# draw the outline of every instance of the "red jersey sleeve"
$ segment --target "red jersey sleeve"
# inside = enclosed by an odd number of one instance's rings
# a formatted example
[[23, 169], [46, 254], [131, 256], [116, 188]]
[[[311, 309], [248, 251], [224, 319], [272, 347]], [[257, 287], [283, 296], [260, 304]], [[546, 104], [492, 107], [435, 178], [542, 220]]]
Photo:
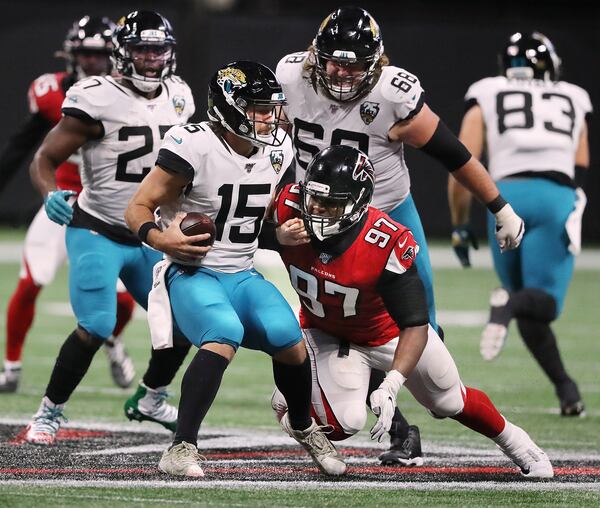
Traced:
[[273, 220], [278, 226], [284, 223], [291, 218], [295, 218], [300, 216], [300, 208], [299, 201], [300, 197], [299, 186], [298, 184], [288, 184], [282, 189], [276, 197], [273, 208]]
[[397, 237], [393, 248], [390, 253], [385, 269], [392, 272], [401, 274], [407, 271], [412, 265], [419, 250], [419, 247], [412, 233], [409, 229], [404, 228]]

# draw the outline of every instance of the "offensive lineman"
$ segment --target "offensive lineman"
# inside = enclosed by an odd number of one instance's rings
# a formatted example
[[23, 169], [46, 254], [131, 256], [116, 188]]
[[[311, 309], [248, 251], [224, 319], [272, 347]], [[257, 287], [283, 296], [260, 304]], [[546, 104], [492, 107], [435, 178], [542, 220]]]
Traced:
[[[49, 218], [60, 224], [67, 224], [66, 242], [69, 259], [69, 282], [72, 308], [77, 318], [77, 327], [68, 337], [61, 348], [39, 409], [28, 426], [25, 439], [32, 444], [52, 444], [61, 423], [64, 405], [85, 374], [98, 348], [109, 336], [114, 325], [116, 304], [113, 289], [119, 276], [139, 304], [145, 307], [152, 282], [152, 266], [160, 260], [160, 253], [145, 246], [128, 230], [123, 217], [126, 204], [154, 162], [160, 141], [170, 126], [185, 123], [194, 112], [194, 103], [189, 87], [175, 75], [175, 38], [169, 21], [159, 14], [151, 11], [134, 11], [120, 21], [114, 33], [114, 61], [120, 77], [91, 77], [80, 81], [68, 90], [62, 109], [63, 117], [45, 139], [35, 156], [31, 168], [32, 179], [45, 198]], [[166, 351], [152, 352], [149, 367], [138, 390], [143, 396], [136, 399], [136, 418], [155, 421], [174, 430], [177, 410], [166, 403], [164, 386], [169, 383], [188, 350], [189, 346], [179, 346]], [[58, 164], [80, 149], [83, 155], [82, 190], [72, 208], [66, 201], [64, 192], [56, 190], [55, 172]]]
[[[137, 231], [145, 242], [166, 254], [166, 260], [155, 268], [155, 280], [149, 300], [148, 317], [155, 347], [171, 347], [172, 322], [199, 349], [183, 376], [176, 434], [173, 443], [162, 455], [158, 469], [169, 474], [197, 477], [205, 475], [198, 462], [197, 440], [198, 430], [218, 391], [224, 372], [240, 346], [264, 351], [272, 357], [274, 381], [288, 401], [290, 410], [281, 422], [284, 430], [306, 448], [321, 471], [329, 475], [343, 475], [347, 467], [321, 429], [310, 416], [311, 371], [305, 345], [293, 312], [280, 292], [252, 267], [263, 219], [277, 184], [293, 160], [292, 144], [280, 122], [285, 97], [272, 71], [260, 63], [238, 60], [220, 68], [209, 82], [208, 115], [212, 121], [175, 127], [167, 133], [155, 168], [142, 183], [127, 208], [126, 219], [131, 231]], [[191, 246], [180, 228], [185, 212], [205, 212], [214, 220], [217, 231], [214, 247]], [[154, 212], [160, 205], [162, 230], [154, 222]], [[190, 237], [196, 241], [207, 236]]]
[[[523, 234], [523, 223], [502, 197], [485, 169], [457, 139], [425, 102], [424, 93], [418, 78], [406, 70], [389, 65], [378, 24], [366, 10], [355, 7], [341, 7], [325, 18], [309, 50], [284, 56], [279, 63], [276, 72], [288, 100], [286, 115], [293, 124], [294, 141], [296, 152], [296, 181], [301, 181], [308, 163], [317, 152], [330, 145], [345, 144], [357, 147], [371, 157], [376, 173], [374, 205], [411, 230], [421, 249], [416, 262], [426, 291], [430, 324], [437, 330], [431, 269], [424, 231], [410, 192], [410, 178], [403, 154], [405, 143], [422, 150], [438, 160], [483, 202], [496, 217], [498, 230], [496, 237], [502, 251], [517, 247]], [[391, 438], [392, 448], [379, 458], [385, 463], [410, 463], [420, 449], [418, 430], [414, 439], [408, 439], [409, 426], [398, 410]], [[373, 385], [377, 386], [383, 377], [380, 373]], [[413, 449], [403, 449], [406, 443]]]
[[[353, 147], [336, 145], [319, 152], [308, 165], [303, 183], [286, 186], [277, 198], [273, 208], [282, 258], [301, 303], [300, 320], [313, 368], [313, 407], [321, 424], [333, 426], [332, 439], [344, 439], [360, 431], [366, 423], [365, 399], [369, 388], [370, 372], [373, 367], [387, 372], [385, 379], [370, 396], [371, 409], [379, 417], [371, 430], [371, 438], [380, 440], [391, 426], [398, 392], [403, 385], [436, 418], [449, 417], [493, 440], [518, 467], [523, 475], [530, 478], [549, 478], [553, 476], [553, 468], [546, 454], [538, 448], [525, 431], [505, 419], [496, 409], [485, 393], [463, 385], [452, 357], [428, 320], [426, 297], [415, 261], [421, 253], [411, 231], [377, 209], [369, 206], [374, 192], [374, 169], [366, 155]], [[272, 403], [279, 419], [284, 416], [287, 409], [284, 397], [275, 392]], [[311, 240], [303, 240], [307, 231]]]
[[[480, 351], [484, 360], [492, 360], [498, 356], [506, 341], [510, 321], [516, 317], [519, 332], [527, 347], [554, 386], [562, 416], [582, 416], [585, 409], [576, 382], [566, 373], [550, 323], [560, 315], [567, 289], [573, 274], [574, 256], [580, 252], [581, 232], [581, 218], [587, 201], [582, 187], [589, 163], [588, 131], [586, 121], [593, 109], [587, 92], [578, 86], [560, 80], [560, 60], [550, 40], [539, 32], [528, 34], [514, 33], [501, 54], [502, 75], [483, 79], [470, 86], [465, 97], [468, 108], [462, 122], [460, 138], [476, 157], [481, 157], [485, 147], [488, 155], [490, 174], [526, 222], [526, 233], [519, 249], [502, 255], [491, 241], [494, 266], [503, 287], [493, 290], [490, 299], [491, 310], [489, 322], [481, 334]], [[466, 189], [453, 181], [449, 181], [449, 196], [455, 228], [467, 231], [471, 196]], [[464, 241], [462, 247], [468, 256], [469, 241]], [[488, 236], [493, 235], [493, 225], [488, 221]]]
[[[76, 81], [92, 75], [104, 75], [109, 73], [114, 23], [107, 18], [85, 16], [73, 24], [66, 37], [61, 55], [67, 59], [67, 71], [41, 75], [31, 85], [28, 92], [30, 115], [22, 127], [12, 136], [0, 157], [0, 191], [5, 187], [31, 151], [60, 119], [62, 105], [66, 91]], [[16, 392], [20, 380], [22, 352], [26, 337], [34, 318], [36, 300], [42, 289], [54, 279], [57, 270], [66, 261], [65, 228], [51, 221], [42, 207], [29, 226], [25, 240], [18, 284], [8, 304], [6, 320], [6, 355], [3, 370], [0, 374], [0, 393]], [[122, 289], [117, 294], [117, 320], [112, 339], [106, 342], [112, 377], [116, 384], [124, 388], [130, 385], [135, 375], [133, 363], [126, 352], [120, 334], [130, 319], [134, 308], [132, 296]], [[79, 154], [75, 154], [56, 169], [56, 184], [59, 189], [76, 193], [82, 191], [78, 168], [80, 161]]]

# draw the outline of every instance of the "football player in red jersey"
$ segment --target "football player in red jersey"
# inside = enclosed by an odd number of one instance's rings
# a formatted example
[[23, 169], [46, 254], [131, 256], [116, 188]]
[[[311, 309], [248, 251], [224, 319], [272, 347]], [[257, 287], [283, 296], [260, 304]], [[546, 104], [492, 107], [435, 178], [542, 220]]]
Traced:
[[[452, 357], [429, 322], [425, 292], [414, 261], [419, 248], [411, 232], [384, 213], [370, 206], [374, 185], [374, 169], [367, 156], [353, 147], [334, 145], [319, 152], [310, 163], [303, 183], [286, 186], [277, 197], [272, 207], [282, 258], [301, 303], [300, 321], [313, 367], [313, 412], [322, 425], [332, 425], [331, 439], [344, 439], [360, 431], [367, 422], [366, 400], [371, 368], [387, 372], [385, 379], [370, 397], [370, 408], [378, 418], [371, 431], [371, 438], [380, 440], [389, 429], [396, 406], [396, 396], [403, 385], [436, 418], [450, 417], [493, 440], [518, 467], [523, 475], [530, 478], [548, 478], [553, 476], [553, 468], [546, 454], [538, 448], [525, 431], [502, 416], [483, 392], [463, 385]], [[286, 412], [285, 399], [276, 390], [271, 405], [280, 419]]]
[[[4, 188], [34, 148], [61, 118], [61, 108], [67, 90], [78, 80], [88, 76], [109, 74], [111, 68], [112, 36], [114, 25], [108, 18], [86, 16], [75, 22], [67, 34], [62, 51], [56, 54], [67, 60], [67, 71], [44, 74], [33, 81], [28, 92], [30, 115], [20, 129], [13, 135], [0, 155], [0, 192]], [[22, 263], [18, 284], [8, 304], [6, 323], [6, 353], [3, 371], [0, 371], [0, 393], [16, 392], [20, 378], [22, 352], [26, 335], [30, 328], [34, 317], [36, 300], [42, 288], [53, 280], [58, 268], [66, 261], [65, 228], [50, 221], [42, 207], [29, 227], [24, 244]], [[118, 317], [112, 338], [105, 349], [108, 355], [112, 376], [116, 384], [124, 388], [130, 385], [135, 375], [133, 363], [125, 351], [120, 335], [124, 327], [130, 319], [134, 308], [134, 301], [124, 288], [119, 288], [117, 299]], [[82, 189], [78, 168], [80, 161], [78, 156], [70, 159], [59, 166], [56, 172], [56, 178], [58, 189], [79, 193]]]

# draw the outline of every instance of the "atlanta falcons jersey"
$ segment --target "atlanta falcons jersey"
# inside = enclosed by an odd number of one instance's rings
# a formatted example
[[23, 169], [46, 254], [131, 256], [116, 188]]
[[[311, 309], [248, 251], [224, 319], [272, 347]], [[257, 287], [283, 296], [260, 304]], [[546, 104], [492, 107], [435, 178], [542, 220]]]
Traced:
[[[205, 257], [195, 264], [221, 272], [231, 273], [249, 269], [253, 266], [253, 257], [258, 245], [258, 238], [266, 210], [276, 186], [294, 158], [290, 137], [286, 137], [284, 143], [279, 147], [262, 146], [250, 157], [241, 156], [228, 146], [222, 138], [214, 132], [209, 121], [198, 124], [189, 124], [171, 129], [166, 136], [159, 154], [157, 164], [166, 169], [187, 175], [191, 180], [191, 184], [180, 197], [178, 201], [167, 206], [160, 205], [161, 221], [167, 227], [178, 212], [202, 212], [210, 216], [216, 224], [217, 234], [212, 248]], [[172, 259], [184, 265], [182, 260]]]
[[[65, 97], [65, 80], [70, 78], [69, 74], [65, 72], [59, 72], [44, 74], [33, 81], [28, 91], [29, 113], [41, 115], [52, 127], [62, 118], [61, 107]], [[79, 152], [74, 154], [66, 161], [58, 166], [55, 175], [57, 187], [63, 190], [72, 190], [78, 192], [81, 190], [81, 184], [78, 169], [81, 159]]]
[[[402, 274], [410, 268], [418, 251], [418, 247], [411, 232], [384, 213], [370, 206], [365, 224], [356, 239], [346, 251], [338, 257], [333, 258], [316, 250], [311, 243], [292, 247], [281, 246], [281, 256], [288, 271], [291, 283], [298, 294], [301, 302], [300, 323], [302, 328], [316, 328], [354, 343], [369, 346], [383, 345], [399, 335], [399, 330], [395, 322], [390, 316], [377, 289], [377, 284], [384, 270]], [[289, 219], [299, 216], [299, 187], [295, 184], [286, 186], [277, 196], [274, 206], [274, 219], [277, 224], [282, 224]]]
[[288, 101], [285, 111], [293, 126], [294, 143], [296, 152], [296, 180], [301, 181], [309, 161], [318, 151], [335, 144], [346, 144], [354, 146], [369, 155], [375, 170], [375, 190], [373, 206], [387, 212], [394, 208], [405, 199], [410, 190], [410, 180], [407, 166], [404, 160], [403, 143], [389, 141], [388, 132], [396, 122], [410, 118], [419, 112], [423, 103], [423, 90], [417, 77], [403, 69], [391, 66], [384, 66], [380, 77], [369, 93], [355, 101], [347, 103], [334, 101], [319, 88], [315, 89], [307, 78], [307, 71], [302, 69], [308, 57], [307, 51], [285, 56], [278, 64], [276, 74]]
[[109, 225], [125, 227], [124, 212], [130, 199], [144, 177], [154, 165], [162, 137], [174, 125], [185, 123], [195, 110], [194, 102], [188, 85], [175, 75], [165, 80], [158, 96], [153, 99], [148, 99], [121, 85], [111, 76], [87, 78], [78, 82], [68, 90], [63, 106], [63, 114], [101, 121], [105, 135], [99, 140], [87, 142], [82, 148], [83, 164], [81, 175], [83, 189], [78, 198], [78, 205], [84, 211]]
[[573, 179], [575, 155], [586, 116], [593, 110], [587, 92], [578, 86], [563, 81], [555, 82], [540, 80], [510, 79], [500, 76], [481, 80], [473, 84], [468, 90], [465, 98], [468, 103], [476, 102], [481, 107], [486, 127], [487, 147], [490, 174], [495, 181], [523, 171], [559, 171]]

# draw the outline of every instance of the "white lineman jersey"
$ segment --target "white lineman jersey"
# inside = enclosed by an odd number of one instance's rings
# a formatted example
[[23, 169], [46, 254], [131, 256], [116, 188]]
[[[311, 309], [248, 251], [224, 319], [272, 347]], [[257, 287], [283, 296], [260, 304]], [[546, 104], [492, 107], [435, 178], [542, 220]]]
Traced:
[[417, 77], [405, 70], [394, 66], [384, 66], [381, 75], [371, 91], [359, 99], [348, 103], [334, 101], [317, 86], [317, 91], [307, 79], [303, 67], [309, 55], [306, 51], [285, 56], [277, 66], [276, 75], [283, 88], [288, 104], [285, 109], [286, 114], [293, 125], [293, 132], [296, 155], [296, 180], [302, 180], [308, 163], [317, 152], [331, 145], [341, 144], [352, 145], [369, 155], [375, 170], [375, 189], [373, 206], [386, 212], [390, 211], [405, 199], [410, 191], [410, 180], [401, 142], [389, 142], [388, 135], [390, 128], [399, 121], [409, 119], [420, 111], [423, 103], [423, 90]]
[[87, 142], [82, 148], [83, 162], [80, 171], [83, 190], [77, 200], [82, 210], [110, 225], [125, 227], [124, 212], [130, 199], [145, 175], [151, 170], [156, 160], [161, 139], [172, 126], [186, 123], [195, 110], [194, 102], [188, 85], [175, 75], [166, 79], [158, 96], [150, 100], [121, 85], [110, 76], [92, 77], [79, 81], [68, 90], [62, 107], [65, 114], [96, 120], [102, 123], [104, 134], [100, 140]]
[[486, 139], [490, 173], [493, 179], [497, 180], [526, 171], [558, 171], [573, 179], [575, 156], [586, 115], [593, 111], [587, 92], [578, 86], [563, 81], [555, 82], [540, 80], [509, 79], [501, 76], [481, 80], [470, 86], [465, 97], [467, 103], [475, 101], [481, 108], [486, 128]]
[[[197, 124], [190, 124], [173, 128], [166, 134], [157, 163], [164, 169], [182, 174], [191, 180], [191, 185], [186, 188], [176, 203], [160, 206], [161, 221], [166, 228], [179, 212], [201, 212], [210, 216], [216, 224], [217, 234], [213, 247], [204, 258], [195, 264], [228, 274], [252, 268], [254, 254], [258, 246], [258, 237], [266, 211], [279, 180], [293, 161], [293, 152], [290, 138], [286, 136], [283, 144], [278, 147], [260, 147], [250, 158], [240, 155], [227, 145], [223, 138], [214, 132], [209, 121]], [[181, 260], [171, 259], [182, 264], [187, 264]]]
[[[367, 408], [365, 403], [368, 393], [371, 370], [375, 369], [387, 372], [391, 370], [398, 339], [394, 339], [383, 345], [374, 347], [363, 346], [351, 343], [342, 343], [347, 347], [344, 352], [341, 340], [318, 329], [302, 329], [311, 362], [312, 372], [312, 406], [321, 423], [331, 425], [349, 435], [359, 432], [367, 422]], [[455, 363], [449, 352], [433, 328], [429, 325], [427, 344], [417, 364], [404, 385], [418, 402], [434, 414], [440, 417], [453, 416], [461, 412], [464, 406], [463, 399], [464, 388]]]

